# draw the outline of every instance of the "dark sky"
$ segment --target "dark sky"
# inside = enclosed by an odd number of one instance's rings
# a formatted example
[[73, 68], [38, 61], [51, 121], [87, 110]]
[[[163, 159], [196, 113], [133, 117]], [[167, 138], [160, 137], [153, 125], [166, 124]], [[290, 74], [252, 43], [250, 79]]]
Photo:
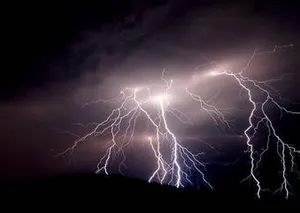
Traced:
[[[256, 46], [264, 50], [272, 49], [276, 45], [294, 44], [294, 47], [271, 58], [264, 58], [258, 61], [257, 68], [253, 75], [257, 75], [263, 79], [286, 73], [294, 73], [293, 77], [288, 78], [278, 85], [284, 96], [295, 102], [300, 101], [300, 97], [298, 93], [299, 77], [300, 30], [297, 24], [299, 20], [299, 9], [295, 3], [264, 1], [229, 1], [167, 0], [163, 1], [111, 0], [94, 3], [83, 2], [64, 5], [51, 2], [27, 3], [3, 6], [4, 13], [2, 29], [2, 52], [4, 56], [4, 63], [0, 85], [0, 157], [0, 174], [3, 179], [12, 180], [83, 171], [93, 172], [96, 163], [100, 156], [98, 143], [91, 143], [86, 148], [81, 147], [71, 159], [70, 165], [67, 158], [52, 158], [55, 154], [70, 145], [74, 138], [59, 131], [71, 131], [81, 135], [85, 132], [72, 124], [80, 122], [87, 123], [104, 117], [105, 107], [94, 106], [85, 110], [80, 107], [81, 103], [102, 97], [112, 97], [121, 89], [127, 85], [157, 80], [160, 76], [162, 69], [166, 68], [175, 79], [191, 75], [194, 68], [203, 62], [203, 56], [222, 62], [232, 64], [244, 62]], [[244, 157], [241, 153], [245, 147], [242, 140], [229, 137], [211, 139], [213, 144], [232, 144], [221, 148], [223, 154], [216, 157], [208, 157], [207, 161], [232, 162]], [[296, 139], [296, 124], [300, 120], [288, 118], [278, 122], [283, 133], [290, 136], [288, 140]], [[211, 123], [204, 121], [189, 131], [190, 137], [196, 137], [206, 131], [205, 137], [212, 137]], [[147, 168], [137, 166], [128, 173], [143, 177]], [[238, 98], [227, 96], [223, 99], [243, 108], [243, 103], [239, 103]], [[246, 120], [237, 114], [236, 126], [245, 126]], [[216, 180], [220, 172], [213, 168], [209, 176], [217, 175]], [[296, 105], [289, 104], [294, 109], [300, 108]]]

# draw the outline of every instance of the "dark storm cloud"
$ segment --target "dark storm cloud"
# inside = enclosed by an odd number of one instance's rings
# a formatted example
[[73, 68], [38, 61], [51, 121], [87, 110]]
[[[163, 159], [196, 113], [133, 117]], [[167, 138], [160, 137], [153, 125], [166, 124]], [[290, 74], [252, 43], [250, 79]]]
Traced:
[[[279, 44], [288, 44], [296, 42], [295, 36], [285, 23], [278, 23], [271, 17], [256, 11], [257, 9], [254, 5], [234, 2], [230, 4], [191, 8], [178, 16], [174, 15], [180, 4], [168, 4], [148, 9], [138, 16], [134, 13], [117, 22], [109, 23], [102, 26], [99, 31], [86, 31], [82, 33], [82, 42], [75, 44], [70, 58], [70, 63], [80, 61], [80, 66], [75, 65], [84, 71], [75, 93], [76, 101], [82, 102], [96, 99], [100, 96], [105, 97], [111, 97], [117, 95], [120, 90], [127, 86], [133, 86], [158, 80], [163, 68], [167, 68], [167, 75], [175, 79], [185, 79], [186, 85], [191, 83], [189, 79], [193, 73], [194, 68], [205, 62], [203, 56], [216, 60], [234, 70], [238, 70], [246, 63], [254, 48], [258, 46], [262, 51], [270, 49]], [[280, 75], [289, 63], [295, 63], [294, 59], [297, 53], [294, 48], [273, 57], [263, 57], [260, 63], [255, 63], [254, 68], [249, 73], [259, 79], [264, 79]], [[200, 82], [200, 91], [211, 90], [212, 83], [217, 86], [220, 82], [213, 81], [210, 83]], [[234, 100], [223, 94], [223, 101], [234, 105], [239, 102], [238, 97]], [[206, 72], [207, 68], [199, 69], [199, 73]], [[230, 92], [239, 92], [237, 87]], [[215, 90], [205, 95], [214, 95]], [[85, 60], [78, 60], [78, 56], [84, 58]], [[284, 65], [278, 61], [285, 61]]]
[[115, 77], [129, 84], [136, 78], [146, 81], [161, 72], [162, 68], [168, 68], [173, 74], [191, 71], [196, 66], [204, 62], [202, 56], [208, 56], [219, 61], [236, 60], [247, 57], [256, 46], [262, 48], [271, 48], [277, 44], [293, 43], [296, 37], [289, 32], [288, 26], [258, 12], [254, 5], [234, 2], [230, 4], [207, 7], [190, 8], [184, 13], [176, 16], [176, 11], [181, 5], [176, 3], [159, 6], [145, 10], [142, 14], [133, 13], [115, 22], [105, 24], [97, 31], [82, 31], [82, 42], [72, 45], [72, 51], [68, 60], [71, 65], [71, 70], [78, 70], [87, 76], [91, 75], [96, 84], [110, 77]]
[[[106, 115], [107, 106], [96, 105], [85, 110], [80, 107], [82, 103], [102, 97], [107, 98], [118, 95], [119, 90], [126, 86], [132, 86], [159, 79], [162, 69], [167, 67], [167, 76], [171, 76], [189, 84], [193, 69], [200, 64], [204, 63], [203, 56], [231, 65], [236, 69], [251, 53], [255, 45], [268, 50], [277, 44], [284, 44], [295, 43], [298, 48], [296, 39], [298, 35], [292, 27], [291, 20], [294, 12], [278, 14], [278, 8], [271, 8], [267, 5], [259, 7], [255, 4], [234, 2], [226, 4], [211, 5], [207, 3], [199, 4], [194, 1], [167, 1], [160, 4], [150, 4], [134, 3], [131, 8], [119, 13], [113, 12], [120, 15], [113, 16], [104, 21], [95, 15], [86, 20], [82, 21], [80, 17], [86, 17], [90, 10], [85, 11], [81, 16], [76, 16], [80, 23], [73, 28], [68, 20], [60, 28], [50, 27], [46, 25], [42, 27], [49, 36], [53, 33], [59, 37], [60, 30], [64, 32], [64, 26], [72, 28], [67, 34], [73, 39], [57, 39], [52, 40], [53, 45], [61, 42], [67, 44], [51, 47], [51, 37], [45, 42], [26, 42], [22, 40], [28, 47], [34, 44], [36, 52], [32, 55], [25, 51], [24, 58], [17, 67], [23, 68], [20, 64], [24, 61], [31, 64], [22, 72], [16, 71], [9, 80], [14, 83], [7, 82], [7, 90], [16, 90], [7, 94], [15, 93], [14, 100], [1, 103], [1, 129], [4, 130], [1, 143], [4, 161], [16, 159], [27, 159], [19, 167], [32, 171], [43, 170], [36, 173], [44, 173], [44, 170], [58, 169], [59, 162], [52, 158], [53, 153], [60, 151], [72, 142], [74, 138], [61, 134], [56, 130], [80, 131], [81, 135], [85, 130], [79, 130], [71, 124], [79, 122], [86, 123], [93, 121], [95, 117], [100, 119]], [[272, 77], [272, 72], [281, 73], [283, 67], [289, 66], [287, 61], [279, 66], [265, 62], [270, 59], [265, 58], [262, 64], [267, 64], [271, 66], [265, 75], [266, 71], [255, 71], [262, 77]], [[229, 102], [235, 106], [245, 106], [237, 101], [237, 96], [232, 97], [232, 93], [228, 92], [223, 98], [225, 102]], [[208, 132], [213, 128], [208, 117], [202, 117], [199, 125]], [[90, 158], [100, 158], [97, 151], [101, 148], [98, 144], [90, 146], [87, 152], [95, 154]], [[19, 164], [15, 163], [8, 167], [5, 163], [5, 170], [13, 171]], [[289, 59], [295, 62], [295, 56], [300, 51], [292, 50]], [[42, 49], [52, 49], [43, 56], [36, 57]], [[197, 86], [203, 91], [209, 82]], [[199, 132], [195, 127], [189, 133], [194, 134]], [[55, 22], [50, 19], [48, 23], [59, 23], [59, 19]], [[269, 8], [268, 14], [263, 12]], [[206, 68], [198, 72], [206, 72]], [[18, 73], [23, 73], [17, 79]], [[245, 125], [245, 120], [239, 122]], [[95, 7], [92, 11], [97, 14]], [[88, 163], [81, 161], [82, 165]], [[290, 95], [296, 95], [286, 91]], [[280, 57], [285, 57], [283, 53]], [[236, 92], [236, 88], [231, 91]]]

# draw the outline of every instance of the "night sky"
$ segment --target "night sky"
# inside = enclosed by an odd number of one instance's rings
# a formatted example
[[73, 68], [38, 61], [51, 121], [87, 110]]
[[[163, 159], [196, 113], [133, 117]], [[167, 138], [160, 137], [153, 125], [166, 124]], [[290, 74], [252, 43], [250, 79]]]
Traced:
[[[300, 96], [298, 91], [300, 75], [300, 46], [299, 9], [296, 4], [280, 3], [269, 1], [228, 1], [167, 0], [163, 1], [111, 0], [94, 3], [74, 3], [66, 5], [48, 2], [7, 5], [2, 8], [8, 14], [4, 14], [2, 29], [2, 52], [4, 56], [0, 87], [0, 167], [1, 181], [16, 181], [83, 172], [93, 173], [97, 163], [104, 153], [104, 139], [100, 138], [87, 141], [76, 149], [71, 156], [53, 157], [74, 143], [75, 138], [70, 133], [82, 136], [87, 133], [87, 129], [74, 124], [78, 123], [101, 122], [114, 105], [96, 104], [82, 108], [83, 103], [102, 98], [108, 99], [117, 96], [122, 88], [159, 81], [163, 69], [167, 70], [166, 77], [183, 84], [192, 85], [191, 79], [197, 66], [206, 63], [204, 57], [224, 64], [234, 70], [239, 70], [251, 55], [255, 47], [262, 51], [272, 50], [275, 45], [293, 44], [293, 47], [256, 59], [248, 75], [257, 79], [264, 80], [285, 75], [282, 81], [272, 85], [281, 92], [282, 104], [289, 109], [300, 112]], [[241, 180], [249, 174], [249, 161], [248, 154], [244, 152], [247, 148], [242, 134], [247, 124], [247, 118], [250, 109], [247, 100], [240, 97], [239, 90], [234, 81], [216, 78], [202, 81], [194, 87], [208, 99], [221, 89], [222, 93], [215, 104], [224, 108], [234, 107], [239, 110], [223, 112], [233, 121], [234, 131], [224, 134], [218, 134], [212, 121], [206, 114], [196, 117], [197, 107], [193, 105], [186, 106], [184, 101], [178, 103], [178, 107], [189, 114], [194, 122], [192, 126], [179, 126], [172, 120], [173, 128], [194, 152], [205, 151], [206, 155], [201, 159], [208, 164], [206, 175], [218, 189], [229, 183], [239, 185]], [[126, 176], [147, 179], [154, 168], [154, 163], [148, 145], [142, 142], [126, 151], [128, 159], [125, 171]], [[271, 109], [274, 122], [285, 141], [300, 148], [299, 138], [297, 134], [300, 123], [300, 116], [284, 116], [281, 120], [277, 110]], [[263, 168], [264, 177], [263, 181], [272, 187], [280, 185], [280, 174], [279, 157], [271, 153], [266, 159]], [[295, 189], [300, 193], [296, 172], [290, 176]], [[143, 128], [138, 128], [134, 142], [139, 141], [143, 136]], [[198, 68], [197, 75], [202, 76], [209, 68]], [[245, 187], [250, 191], [254, 183], [245, 182]], [[116, 173], [117, 160], [112, 165], [111, 172]], [[214, 152], [210, 146], [216, 147]], [[179, 100], [182, 94], [178, 93]]]

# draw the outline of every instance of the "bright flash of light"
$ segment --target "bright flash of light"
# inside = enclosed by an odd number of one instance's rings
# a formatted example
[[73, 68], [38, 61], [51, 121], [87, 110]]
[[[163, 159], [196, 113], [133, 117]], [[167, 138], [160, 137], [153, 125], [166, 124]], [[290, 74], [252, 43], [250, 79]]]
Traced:
[[222, 75], [223, 73], [224, 72], [212, 71], [208, 73], [210, 74], [208, 75], [213, 76]]
[[[147, 132], [151, 131], [151, 137], [146, 137], [149, 144], [149, 148], [153, 153], [155, 169], [149, 177], [149, 182], [156, 181], [162, 184], [167, 184], [182, 188], [186, 185], [193, 185], [191, 178], [193, 172], [198, 174], [206, 185], [213, 188], [204, 174], [206, 168], [204, 163], [200, 159], [201, 153], [194, 153], [184, 146], [170, 125], [169, 117], [173, 116], [184, 125], [188, 124], [190, 120], [184, 113], [176, 109], [170, 100], [172, 96], [171, 91], [174, 82], [165, 78], [165, 70], [163, 70], [161, 77], [162, 86], [160, 84], [161, 91], [152, 95], [152, 87], [126, 88], [119, 93], [121, 97], [111, 100], [105, 100], [101, 99], [85, 104], [84, 106], [100, 102], [109, 103], [119, 103], [103, 121], [85, 125], [93, 127], [91, 131], [85, 135], [75, 140], [72, 146], [58, 154], [61, 155], [71, 152], [81, 143], [92, 137], [108, 135], [110, 139], [105, 153], [99, 161], [97, 165], [96, 173], [104, 172], [107, 175], [115, 155], [119, 154], [124, 157], [120, 164], [124, 166], [126, 159], [125, 149], [128, 145], [133, 143], [137, 122], [141, 118], [146, 119], [148, 124]], [[263, 160], [263, 156], [269, 149], [270, 142], [275, 139], [277, 147], [277, 151], [282, 167], [282, 183], [278, 191], [285, 191], [285, 195], [288, 199], [290, 192], [290, 186], [288, 180], [288, 165], [287, 161], [290, 160], [292, 169], [295, 168], [294, 155], [300, 152], [293, 146], [283, 141], [274, 124], [269, 114], [267, 105], [272, 105], [276, 107], [283, 113], [295, 115], [300, 115], [300, 112], [291, 111], [282, 106], [276, 99], [280, 94], [275, 95], [269, 90], [270, 86], [267, 84], [281, 79], [272, 79], [264, 81], [252, 79], [246, 76], [245, 72], [250, 66], [255, 57], [262, 55], [274, 53], [280, 49], [292, 46], [293, 45], [287, 45], [283, 46], [275, 46], [274, 51], [260, 52], [255, 50], [245, 67], [238, 72], [233, 72], [214, 61], [208, 60], [209, 64], [215, 66], [215, 70], [208, 72], [208, 75], [214, 77], [229, 77], [235, 80], [238, 86], [246, 92], [248, 101], [252, 106], [247, 118], [248, 122], [248, 126], [243, 133], [246, 139], [251, 165], [249, 176], [245, 179], [254, 180], [257, 190], [256, 194], [259, 198], [263, 190], [258, 175], [260, 164]], [[198, 104], [200, 110], [208, 114], [217, 127], [221, 127], [228, 130], [232, 130], [232, 125], [219, 108], [213, 105], [210, 101], [206, 100], [198, 94], [194, 92], [193, 93], [189, 87], [183, 86], [185, 93], [190, 100]], [[268, 131], [266, 147], [261, 151], [257, 150], [252, 140], [258, 135], [257, 132], [264, 125]], [[263, 101], [255, 99], [257, 93], [262, 94]], [[120, 166], [118, 171], [123, 172]]]
[[[113, 109], [105, 120], [99, 123], [93, 123], [94, 127], [89, 133], [77, 139], [72, 146], [58, 154], [63, 155], [74, 150], [78, 144], [86, 141], [89, 137], [100, 136], [106, 134], [110, 135], [111, 140], [109, 142], [108, 147], [104, 155], [100, 160], [97, 165], [96, 173], [103, 172], [108, 175], [109, 165], [112, 160], [115, 153], [121, 153], [123, 157], [122, 166], [126, 160], [126, 156], [124, 150], [132, 141], [135, 132], [137, 119], [141, 117], [146, 118], [151, 129], [156, 137], [147, 137], [156, 162], [156, 167], [149, 179], [149, 183], [155, 179], [162, 184], [164, 183], [181, 187], [187, 184], [193, 184], [190, 178], [192, 171], [195, 171], [201, 175], [203, 181], [211, 188], [213, 188], [204, 175], [205, 165], [198, 159], [199, 153], [194, 154], [186, 147], [182, 145], [177, 137], [170, 127], [167, 116], [172, 115], [184, 123], [181, 118], [183, 114], [179, 110], [175, 110], [173, 107], [168, 108], [169, 102], [169, 91], [171, 90], [173, 81], [164, 78], [165, 69], [161, 76], [163, 91], [156, 95], [151, 93], [151, 88], [147, 87], [131, 88], [125, 88], [121, 93], [120, 102], [119, 106]], [[169, 151], [166, 153], [162, 150], [167, 148]], [[91, 103], [96, 103], [101, 101], [95, 101]], [[109, 102], [107, 100], [102, 101]], [[119, 169], [121, 173], [121, 167]]]
[[159, 104], [165, 102], [169, 102], [169, 97], [165, 95], [158, 95], [150, 97], [150, 102], [152, 102], [156, 104]]
[[[290, 194], [290, 185], [288, 181], [288, 166], [287, 162], [289, 158], [291, 162], [291, 172], [295, 167], [294, 155], [300, 152], [294, 146], [284, 142], [276, 129], [271, 117], [268, 112], [268, 104], [271, 104], [281, 111], [281, 117], [283, 113], [295, 115], [300, 115], [300, 112], [291, 111], [282, 106], [276, 99], [276, 95], [280, 97], [280, 93], [274, 94], [267, 89], [271, 87], [267, 84], [283, 79], [281, 77], [278, 79], [271, 79], [263, 81], [252, 79], [246, 76], [245, 72], [250, 66], [253, 60], [258, 56], [274, 53], [280, 49], [294, 46], [292, 45], [286, 45], [282, 46], [275, 46], [273, 50], [265, 52], [258, 52], [256, 48], [245, 67], [241, 69], [241, 71], [235, 73], [223, 67], [215, 61], [211, 61], [209, 62], [223, 71], [217, 73], [213, 72], [209, 73], [213, 76], [219, 75], [223, 75], [234, 78], [238, 84], [247, 94], [248, 101], [253, 106], [248, 118], [248, 126], [244, 132], [249, 153], [251, 166], [249, 175], [245, 180], [252, 178], [254, 180], [257, 188], [256, 196], [260, 198], [262, 189], [260, 181], [257, 174], [259, 166], [262, 160], [264, 154], [268, 151], [271, 138], [275, 139], [277, 147], [277, 153], [280, 159], [282, 170], [282, 183], [278, 190], [274, 191], [285, 191], [285, 197], [288, 198]], [[256, 150], [254, 145], [252, 142], [255, 136], [257, 135], [260, 125], [264, 125], [268, 128], [268, 133], [266, 147], [260, 152]], [[259, 92], [263, 95], [263, 101], [257, 101], [254, 97], [254, 95]], [[260, 154], [256, 155], [257, 151]], [[258, 120], [254, 119], [258, 117]]]

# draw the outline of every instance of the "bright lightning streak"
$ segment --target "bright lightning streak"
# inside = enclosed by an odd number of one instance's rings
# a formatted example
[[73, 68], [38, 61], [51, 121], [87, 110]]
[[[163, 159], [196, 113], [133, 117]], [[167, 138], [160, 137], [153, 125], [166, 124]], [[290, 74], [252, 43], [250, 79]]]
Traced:
[[[272, 79], [264, 81], [255, 80], [245, 76], [244, 72], [248, 69], [255, 57], [272, 53], [274, 53], [282, 48], [292, 47], [294, 45], [285, 45], [283, 46], [275, 46], [272, 51], [260, 52], [254, 51], [247, 64], [240, 72], [235, 73], [230, 70], [226, 69], [214, 61], [209, 62], [217, 67], [222, 71], [215, 71], [208, 73], [212, 76], [224, 75], [226, 76], [233, 77], [241, 88], [247, 93], [248, 99], [252, 106], [252, 109], [248, 118], [249, 126], [245, 129], [244, 134], [246, 138], [246, 143], [249, 149], [251, 166], [250, 171], [250, 175], [245, 179], [251, 178], [255, 181], [257, 188], [257, 197], [260, 198], [262, 189], [260, 181], [257, 176], [256, 172], [262, 160], [263, 155], [268, 151], [271, 138], [275, 138], [277, 142], [277, 152], [281, 162], [282, 170], [282, 183], [280, 188], [275, 192], [285, 190], [285, 197], [288, 198], [290, 193], [287, 170], [287, 153], [288, 151], [291, 161], [291, 170], [293, 170], [295, 164], [294, 159], [294, 153], [300, 153], [300, 151], [291, 145], [284, 142], [277, 131], [271, 118], [267, 111], [267, 104], [272, 104], [280, 110], [281, 114], [284, 113], [295, 115], [300, 115], [300, 112], [291, 111], [280, 105], [266, 88], [269, 88], [267, 84], [274, 81], [277, 81], [283, 78], [277, 79]], [[265, 125], [268, 129], [267, 144], [265, 149], [260, 153], [258, 158], [255, 157], [254, 145], [252, 144], [252, 140], [255, 136], [257, 134], [258, 128], [261, 123]], [[259, 92], [262, 93], [263, 101], [257, 102], [254, 97], [255, 92]], [[263, 114], [258, 121], [254, 121], [258, 113]], [[250, 131], [255, 131], [251, 136]]]
[[[95, 126], [93, 130], [84, 136], [76, 140], [73, 145], [58, 155], [63, 155], [74, 150], [80, 143], [86, 141], [89, 137], [100, 136], [106, 134], [110, 134], [110, 140], [105, 153], [98, 163], [96, 173], [103, 172], [108, 175], [109, 165], [113, 160], [115, 153], [122, 153], [123, 159], [119, 165], [124, 165], [126, 158], [124, 149], [130, 144], [135, 133], [136, 123], [138, 118], [143, 117], [147, 119], [150, 127], [154, 133], [155, 137], [147, 137], [152, 151], [156, 161], [156, 168], [149, 178], [149, 183], [155, 179], [161, 184], [166, 183], [178, 187], [183, 187], [187, 184], [193, 184], [189, 177], [192, 171], [198, 172], [206, 184], [211, 188], [213, 188], [206, 178], [202, 170], [206, 167], [198, 158], [199, 154], [195, 154], [182, 145], [175, 134], [171, 129], [168, 122], [167, 116], [170, 115], [174, 116], [182, 122], [186, 122], [181, 118], [189, 119], [182, 112], [170, 106], [170, 97], [169, 92], [172, 87], [173, 81], [164, 78], [165, 69], [161, 77], [163, 83], [163, 90], [160, 94], [154, 95], [151, 92], [151, 88], [147, 87], [135, 88], [127, 88], [121, 92], [122, 97], [120, 98], [121, 102], [118, 108], [113, 109], [106, 119], [100, 123], [93, 123]], [[89, 103], [92, 104], [100, 102], [111, 103], [119, 98], [111, 100], [106, 100], [100, 99]], [[127, 125], [124, 133], [121, 133], [124, 125]], [[156, 111], [155, 115], [152, 113], [154, 108]], [[170, 151], [165, 151], [167, 149]]]
[[[92, 130], [82, 137], [77, 137], [72, 146], [58, 154], [63, 155], [69, 152], [72, 153], [77, 146], [91, 137], [109, 135], [109, 140], [106, 151], [98, 163], [96, 173], [104, 172], [107, 175], [115, 155], [121, 153], [124, 159], [120, 162], [119, 170], [122, 174], [121, 166], [124, 166], [126, 160], [125, 149], [128, 145], [133, 143], [137, 121], [141, 118], [146, 119], [148, 123], [146, 132], [151, 131], [151, 137], [146, 137], [156, 162], [154, 170], [147, 181], [151, 182], [155, 180], [162, 184], [166, 183], [177, 187], [183, 187], [188, 184], [192, 184], [191, 175], [193, 171], [199, 174], [205, 184], [211, 188], [213, 188], [204, 175], [205, 168], [205, 164], [199, 160], [200, 153], [196, 154], [192, 153], [188, 148], [183, 145], [170, 126], [169, 116], [173, 116], [184, 124], [192, 124], [187, 115], [175, 108], [172, 104], [172, 96], [171, 91], [174, 81], [165, 79], [165, 70], [163, 70], [161, 77], [163, 84], [159, 87], [164, 89], [157, 94], [152, 94], [152, 87], [126, 88], [120, 92], [121, 96], [110, 100], [101, 99], [84, 104], [84, 106], [99, 103], [119, 103], [119, 106], [113, 109], [104, 121], [99, 123], [95, 122], [87, 125], [78, 124], [84, 127], [95, 126]], [[280, 105], [273, 95], [268, 89], [272, 89], [278, 96], [279, 92], [268, 84], [271, 82], [282, 80], [283, 76], [277, 79], [270, 79], [265, 81], [261, 81], [249, 78], [245, 75], [245, 71], [249, 68], [253, 60], [258, 56], [277, 52], [280, 49], [290, 47], [293, 45], [287, 45], [283, 46], [276, 46], [273, 50], [265, 52], [259, 52], [255, 50], [245, 67], [239, 72], [235, 73], [223, 67], [219, 64], [213, 61], [208, 60], [210, 65], [214, 65], [217, 69], [207, 73], [206, 77], [219, 77], [223, 76], [233, 78], [241, 89], [246, 92], [251, 109], [247, 118], [248, 122], [248, 127], [243, 131], [248, 148], [251, 166], [249, 176], [245, 179], [250, 179], [254, 180], [257, 190], [256, 194], [259, 199], [263, 190], [257, 174], [260, 165], [263, 161], [263, 156], [269, 149], [272, 139], [275, 139], [277, 143], [277, 151], [282, 167], [282, 183], [278, 191], [284, 191], [287, 199], [290, 193], [290, 188], [288, 180], [288, 173], [287, 162], [290, 158], [291, 164], [291, 172], [295, 167], [295, 154], [300, 153], [300, 151], [291, 145], [284, 142], [277, 130], [268, 112], [267, 108], [270, 104], [279, 109], [281, 113], [285, 113], [295, 115], [300, 115], [300, 112], [291, 111]], [[232, 126], [229, 121], [218, 107], [212, 104], [210, 100], [206, 100], [198, 94], [191, 91], [189, 87], [184, 87], [187, 96], [199, 106], [200, 110], [208, 114], [216, 126], [225, 129], [232, 130]], [[268, 132], [266, 147], [256, 156], [256, 148], [253, 141], [262, 125], [265, 126]], [[256, 100], [257, 92], [261, 95], [263, 100]], [[220, 96], [220, 92], [211, 99], [215, 99]]]

